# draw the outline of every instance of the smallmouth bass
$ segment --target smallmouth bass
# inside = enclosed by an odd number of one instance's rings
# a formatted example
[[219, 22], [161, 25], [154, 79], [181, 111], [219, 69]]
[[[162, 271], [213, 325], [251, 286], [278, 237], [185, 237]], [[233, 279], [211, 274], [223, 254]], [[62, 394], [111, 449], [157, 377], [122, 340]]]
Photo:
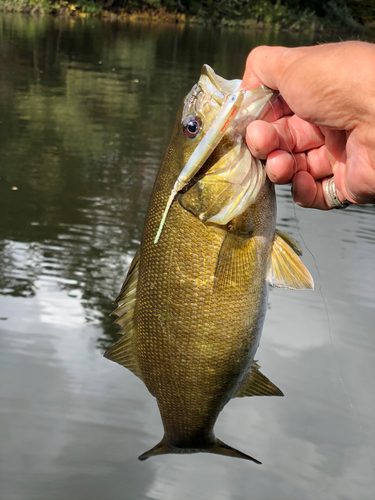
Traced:
[[282, 392], [260, 372], [254, 357], [259, 344], [267, 306], [268, 282], [274, 286], [293, 289], [313, 288], [312, 277], [299, 258], [302, 252], [298, 244], [286, 234], [276, 230], [276, 199], [273, 185], [266, 176], [262, 162], [252, 157], [244, 141], [245, 129], [250, 120], [262, 118], [276, 94], [266, 87], [250, 90], [240, 89], [241, 80], [226, 80], [220, 77], [208, 66], [204, 64], [200, 79], [183, 101], [177, 116], [171, 139], [157, 177], [151, 197], [140, 247], [135, 256], [116, 302], [118, 306], [114, 313], [120, 326], [121, 339], [105, 353], [106, 357], [129, 369], [140, 378], [157, 401], [164, 428], [164, 437], [155, 447], [140, 456], [140, 461], [160, 454], [205, 452], [247, 459], [259, 463], [256, 459], [227, 445], [215, 437], [213, 428], [219, 414], [232, 397], [271, 395], [282, 396]]

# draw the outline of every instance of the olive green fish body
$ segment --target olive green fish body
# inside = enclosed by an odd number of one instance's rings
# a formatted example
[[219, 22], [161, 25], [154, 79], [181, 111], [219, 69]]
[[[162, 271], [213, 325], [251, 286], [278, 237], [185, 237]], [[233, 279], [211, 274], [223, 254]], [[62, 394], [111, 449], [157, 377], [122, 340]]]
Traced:
[[[183, 129], [187, 106], [186, 99], [178, 115], [172, 137], [153, 189], [141, 244], [118, 299], [117, 322], [122, 326], [123, 338], [106, 353], [107, 357], [127, 367], [140, 377], [157, 400], [165, 432], [163, 440], [139, 459], [159, 454], [203, 451], [256, 460], [226, 445], [215, 438], [213, 429], [218, 415], [232, 397], [252, 395], [282, 395], [281, 391], [260, 373], [254, 359], [259, 343], [266, 311], [269, 280], [276, 286], [307, 288], [310, 277], [296, 255], [297, 244], [285, 235], [275, 235], [276, 204], [273, 184], [267, 179], [257, 163], [254, 168], [260, 178], [250, 202], [246, 199], [244, 175], [235, 169], [245, 152], [235, 133], [229, 134], [221, 141], [197, 175], [174, 199], [157, 243], [154, 242], [166, 204], [178, 176], [199, 143], [200, 138], [186, 138]], [[298, 260], [296, 266], [302, 270], [301, 286], [296, 286], [294, 277], [285, 279], [285, 271], [279, 257], [284, 254], [285, 244]], [[221, 223], [237, 202], [248, 206], [226, 223]], [[237, 163], [232, 164], [231, 154]], [[216, 218], [220, 223], [209, 221]]]
[[[249, 371], [258, 344], [264, 318], [267, 299], [267, 286], [266, 279], [270, 251], [274, 234], [274, 226], [264, 230], [257, 208], [248, 209], [246, 216], [254, 227], [254, 232], [249, 239], [238, 235], [239, 244], [252, 246], [250, 267], [243, 273], [242, 261], [236, 262], [234, 254], [232, 266], [241, 275], [241, 279], [215, 288], [215, 272], [224, 238], [181, 207], [179, 203], [175, 203], [170, 211], [167, 224], [157, 246], [152, 243], [160, 218], [158, 210], [150, 209], [140, 255], [139, 286], [143, 296], [135, 308], [136, 341], [142, 377], [148, 389], [157, 399], [166, 432], [169, 439], [177, 444], [188, 443], [194, 438], [207, 438], [203, 434], [210, 435], [217, 416], [224, 406], [237, 391], [241, 380]], [[264, 201], [258, 205], [268, 204], [269, 217], [273, 223], [275, 218], [273, 186], [268, 183], [264, 190]], [[239, 250], [239, 258], [243, 257]]]

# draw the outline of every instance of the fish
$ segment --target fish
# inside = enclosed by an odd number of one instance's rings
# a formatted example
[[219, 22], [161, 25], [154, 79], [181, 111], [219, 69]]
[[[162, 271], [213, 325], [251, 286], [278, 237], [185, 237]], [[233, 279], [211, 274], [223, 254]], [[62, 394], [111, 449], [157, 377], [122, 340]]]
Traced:
[[203, 65], [200, 77], [180, 106], [170, 140], [153, 188], [141, 241], [116, 302], [118, 308], [113, 312], [120, 327], [121, 338], [105, 353], [105, 357], [127, 368], [143, 381], [149, 392], [156, 398], [164, 429], [164, 436], [158, 444], [138, 457], [141, 461], [159, 455], [203, 452], [246, 459], [259, 464], [259, 460], [222, 442], [214, 433], [215, 423], [221, 411], [232, 398], [251, 396], [282, 396], [283, 392], [262, 373], [255, 356], [260, 340], [268, 302], [268, 285], [291, 289], [313, 289], [313, 279], [301, 260], [302, 248], [290, 236], [276, 229], [276, 199], [274, 186], [266, 175], [264, 163], [251, 155], [244, 140], [246, 127], [252, 120], [262, 118], [276, 97], [275, 91], [264, 87], [249, 90], [241, 87], [241, 80], [227, 80], [219, 76], [207, 65]]

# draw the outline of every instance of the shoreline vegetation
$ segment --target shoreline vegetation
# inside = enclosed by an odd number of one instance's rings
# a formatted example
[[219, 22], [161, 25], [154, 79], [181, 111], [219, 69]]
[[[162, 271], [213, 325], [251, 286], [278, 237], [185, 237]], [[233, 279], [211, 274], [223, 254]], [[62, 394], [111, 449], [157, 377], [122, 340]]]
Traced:
[[341, 32], [359, 35], [375, 36], [375, 5], [373, 0], [330, 0], [323, 4], [318, 0], [148, 0], [0, 0], [0, 11], [25, 13], [36, 16], [45, 14], [68, 17], [100, 17], [104, 19], [131, 22], [173, 23], [209, 25], [280, 30], [300, 32]]

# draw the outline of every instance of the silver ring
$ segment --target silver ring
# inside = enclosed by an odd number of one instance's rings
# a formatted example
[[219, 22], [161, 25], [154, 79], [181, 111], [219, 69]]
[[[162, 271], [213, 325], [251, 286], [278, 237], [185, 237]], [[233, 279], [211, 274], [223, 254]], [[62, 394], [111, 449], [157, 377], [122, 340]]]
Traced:
[[344, 209], [351, 205], [352, 203], [347, 200], [340, 201], [338, 197], [336, 192], [336, 188], [334, 182], [333, 177], [329, 177], [326, 181], [324, 188], [327, 203], [331, 208], [336, 209]]

